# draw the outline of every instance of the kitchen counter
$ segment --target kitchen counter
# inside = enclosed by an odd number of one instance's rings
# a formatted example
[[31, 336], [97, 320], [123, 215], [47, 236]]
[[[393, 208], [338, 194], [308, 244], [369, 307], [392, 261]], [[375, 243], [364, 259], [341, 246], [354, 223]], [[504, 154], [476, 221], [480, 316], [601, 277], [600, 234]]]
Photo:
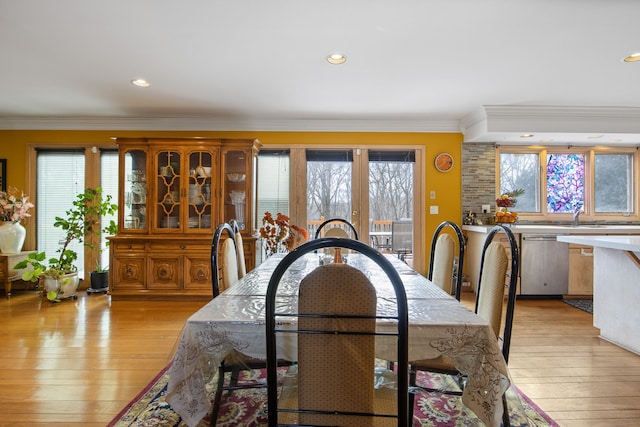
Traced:
[[[569, 225], [543, 224], [520, 224], [516, 223], [508, 226], [514, 234], [520, 234], [570, 234], [640, 234], [640, 225], [625, 224], [619, 225], [611, 225], [607, 224], [599, 225], [593, 225], [587, 224], [575, 226]], [[482, 233], [488, 233], [494, 225], [463, 225], [462, 229], [464, 230]]]
[[597, 247], [621, 250], [626, 251], [640, 252], [640, 235], [612, 236], [593, 236], [573, 235], [571, 236], [558, 236], [557, 239], [559, 241]]
[[594, 246], [593, 295], [593, 325], [600, 329], [600, 336], [604, 339], [640, 355], [640, 312], [638, 308], [640, 304], [640, 235], [630, 236], [599, 236], [578, 235], [574, 236], [558, 236], [556, 240], [571, 243]]
[[[590, 295], [592, 291], [591, 278], [591, 270], [578, 266], [574, 266], [574, 271], [579, 270], [585, 277], [578, 278], [570, 283], [567, 271], [562, 273], [536, 269], [521, 263], [517, 295], [541, 295]], [[582, 224], [575, 226], [568, 224], [516, 224], [506, 224], [515, 235], [520, 245], [524, 238], [544, 235], [553, 238], [561, 236], [584, 236], [603, 237], [607, 235], [622, 235], [623, 238], [631, 234], [640, 236], [640, 225], [632, 224]], [[462, 228], [468, 237], [464, 267], [465, 281], [469, 282], [472, 290], [477, 288], [477, 280], [480, 268], [480, 260], [482, 248], [487, 235], [494, 225], [463, 225]], [[534, 259], [545, 265], [554, 254], [548, 253], [541, 253], [539, 257], [527, 257], [528, 260]], [[569, 259], [557, 257], [555, 264], [564, 264], [566, 268], [570, 268]], [[529, 251], [541, 249], [532, 247], [526, 248], [520, 247], [521, 262], [524, 248]], [[539, 271], [544, 271], [544, 275], [537, 276]], [[496, 238], [500, 239], [503, 233], [498, 233]], [[590, 248], [586, 250], [579, 250], [580, 253], [590, 251]], [[560, 246], [569, 245], [561, 242]], [[525, 279], [523, 288], [522, 277]], [[589, 258], [589, 265], [593, 264]], [[532, 282], [536, 286], [529, 286]], [[577, 282], [581, 286], [574, 286]], [[570, 249], [567, 249], [567, 257]], [[555, 283], [561, 281], [565, 283]]]

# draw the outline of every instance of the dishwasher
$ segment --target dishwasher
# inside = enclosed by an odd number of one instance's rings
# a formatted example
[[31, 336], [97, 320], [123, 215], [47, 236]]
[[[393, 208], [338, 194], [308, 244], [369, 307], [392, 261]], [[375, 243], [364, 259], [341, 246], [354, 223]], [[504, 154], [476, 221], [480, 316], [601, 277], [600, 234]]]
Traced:
[[521, 259], [520, 280], [522, 296], [560, 296], [568, 293], [568, 274], [569, 254], [568, 243], [558, 242], [555, 235], [529, 234], [522, 234], [521, 239]]

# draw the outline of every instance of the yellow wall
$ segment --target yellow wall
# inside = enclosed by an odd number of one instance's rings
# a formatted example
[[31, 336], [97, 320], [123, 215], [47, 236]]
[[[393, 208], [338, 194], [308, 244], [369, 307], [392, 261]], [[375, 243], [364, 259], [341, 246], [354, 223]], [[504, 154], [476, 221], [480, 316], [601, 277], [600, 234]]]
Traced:
[[[21, 189], [26, 187], [27, 180], [26, 161], [27, 145], [44, 146], [54, 144], [66, 144], [87, 147], [94, 146], [101, 147], [114, 145], [110, 137], [198, 137], [221, 138], [258, 138], [265, 147], [271, 144], [283, 145], [306, 144], [336, 144], [352, 146], [373, 145], [421, 145], [425, 147], [425, 182], [426, 221], [425, 236], [427, 252], [432, 233], [439, 223], [445, 220], [461, 221], [461, 153], [462, 135], [458, 133], [371, 133], [349, 132], [287, 132], [227, 131], [195, 132], [159, 131], [41, 131], [0, 130], [0, 158], [7, 158], [7, 185]], [[435, 156], [442, 152], [448, 152], [454, 156], [454, 168], [448, 173], [437, 172], [434, 165]], [[429, 215], [429, 205], [437, 205], [439, 210], [438, 215]], [[436, 199], [430, 200], [430, 191], [435, 191]]]

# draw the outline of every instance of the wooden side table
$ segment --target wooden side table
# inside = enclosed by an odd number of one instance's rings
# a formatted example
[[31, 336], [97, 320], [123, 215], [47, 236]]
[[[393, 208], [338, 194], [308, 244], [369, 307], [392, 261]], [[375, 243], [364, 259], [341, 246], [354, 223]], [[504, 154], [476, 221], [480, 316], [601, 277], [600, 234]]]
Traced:
[[37, 251], [24, 251], [17, 254], [0, 254], [0, 282], [3, 282], [7, 299], [10, 299], [11, 295], [11, 281], [20, 280], [23, 270], [13, 270], [13, 266], [19, 262], [27, 258], [28, 255]]

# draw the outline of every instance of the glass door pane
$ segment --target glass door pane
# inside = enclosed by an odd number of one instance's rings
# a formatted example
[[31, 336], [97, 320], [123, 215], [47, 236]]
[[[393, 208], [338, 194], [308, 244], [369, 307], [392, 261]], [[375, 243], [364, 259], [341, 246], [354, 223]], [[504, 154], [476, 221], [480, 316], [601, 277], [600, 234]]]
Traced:
[[189, 153], [189, 167], [188, 212], [188, 229], [207, 229], [211, 228], [212, 199], [211, 197], [212, 175], [214, 161], [212, 153], [205, 151], [198, 151]]
[[414, 173], [415, 151], [375, 151], [371, 150], [369, 154], [369, 213], [370, 229], [369, 233], [372, 246], [384, 252], [393, 252], [406, 259], [413, 251]]
[[314, 237], [318, 226], [325, 220], [332, 218], [341, 218], [351, 222], [352, 202], [352, 173], [353, 156], [352, 151], [307, 150], [307, 219], [310, 239]]
[[181, 157], [179, 152], [175, 151], [162, 151], [157, 154], [156, 163], [157, 167], [156, 184], [157, 192], [155, 202], [156, 226], [160, 228], [171, 229], [179, 229], [181, 225], [179, 222], [180, 218], [180, 197], [181, 193], [180, 178], [180, 167]]
[[129, 150], [124, 157], [124, 197], [123, 222], [121, 227], [125, 229], [136, 229], [141, 230], [146, 228], [147, 222], [146, 220], [147, 216], [146, 207], [147, 199], [146, 170], [146, 153], [141, 150]]
[[251, 226], [251, 224], [246, 224], [246, 219], [250, 218], [246, 197], [248, 188], [247, 181], [247, 175], [249, 162], [254, 160], [249, 158], [246, 151], [236, 150], [230, 150], [223, 153], [223, 171], [224, 175], [223, 180], [224, 207], [223, 220], [228, 223], [232, 219], [236, 220], [241, 230]]

